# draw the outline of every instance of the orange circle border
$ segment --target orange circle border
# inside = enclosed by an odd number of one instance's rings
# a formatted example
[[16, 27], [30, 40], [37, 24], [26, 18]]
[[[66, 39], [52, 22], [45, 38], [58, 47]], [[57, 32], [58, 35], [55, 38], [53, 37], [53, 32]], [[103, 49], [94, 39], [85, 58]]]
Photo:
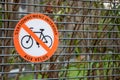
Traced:
[[[59, 36], [57, 28], [53, 21], [47, 16], [43, 14], [37, 13], [33, 13], [35, 14], [29, 14], [23, 17], [17, 24], [14, 30], [13, 36], [14, 44], [15, 47], [20, 56], [26, 60], [32, 62], [42, 62], [47, 60], [53, 55], [56, 50], [58, 46], [59, 40]], [[28, 21], [32, 19], [41, 19], [48, 23], [53, 31], [54, 37], [54, 41], [52, 45], [52, 46], [49, 51], [46, 51], [48, 52], [44, 55], [40, 56], [32, 56], [27, 54], [21, 47], [19, 41], [20, 43], [19, 38], [19, 33], [21, 29], [23, 24], [24, 24]]]

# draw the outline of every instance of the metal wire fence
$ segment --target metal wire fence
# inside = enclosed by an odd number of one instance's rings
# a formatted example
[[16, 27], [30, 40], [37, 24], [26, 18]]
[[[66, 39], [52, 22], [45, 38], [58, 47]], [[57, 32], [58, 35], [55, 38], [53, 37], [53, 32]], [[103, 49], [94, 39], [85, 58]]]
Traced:
[[[118, 0], [0, 0], [0, 64], [0, 80], [54, 80], [120, 80], [120, 1]], [[13, 40], [13, 32], [16, 25], [19, 20], [24, 16], [31, 13], [41, 13], [46, 15], [50, 17], [55, 23], [56, 24], [59, 31], [59, 46], [57, 50], [53, 56], [47, 61], [39, 63], [34, 63], [28, 62], [21, 58], [16, 51], [14, 47]]]

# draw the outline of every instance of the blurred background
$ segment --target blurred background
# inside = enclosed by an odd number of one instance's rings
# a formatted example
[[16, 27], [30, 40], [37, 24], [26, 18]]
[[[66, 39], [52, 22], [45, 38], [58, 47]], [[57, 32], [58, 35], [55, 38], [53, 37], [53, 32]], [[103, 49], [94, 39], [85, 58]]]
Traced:
[[[120, 80], [120, 1], [118, 0], [0, 0], [0, 80]], [[59, 33], [59, 45], [54, 55], [48, 60], [44, 62], [38, 63], [34, 63], [28, 62], [19, 56], [19, 55], [15, 49], [13, 43], [13, 32], [16, 25], [21, 18], [30, 13], [40, 13], [44, 14], [48, 16], [54, 21], [57, 26]]]

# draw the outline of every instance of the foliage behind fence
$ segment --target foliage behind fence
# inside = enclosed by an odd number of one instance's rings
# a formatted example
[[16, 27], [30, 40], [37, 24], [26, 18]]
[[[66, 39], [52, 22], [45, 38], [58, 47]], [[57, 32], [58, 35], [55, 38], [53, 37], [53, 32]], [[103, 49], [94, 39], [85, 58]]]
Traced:
[[[43, 79], [47, 79], [74, 80], [119, 80], [120, 78], [120, 43], [120, 1], [110, 0], [100, 0], [102, 1], [96, 0], [57, 0], [26, 0], [26, 3], [21, 3], [21, 1], [19, 0], [6, 0], [1, 0], [0, 5], [1, 6], [0, 11], [0, 58], [1, 56], [0, 63], [1, 61], [0, 68], [0, 76], [1, 80], [9, 80], [9, 78], [12, 80], [22, 80]], [[24, 60], [19, 56], [14, 47], [12, 37], [13, 39], [13, 31], [16, 24], [19, 20], [20, 18], [29, 13], [42, 13], [47, 15], [53, 19], [57, 26], [59, 31], [59, 46], [53, 57], [48, 60], [48, 61], [41, 63], [31, 63]], [[26, 9], [25, 11], [20, 11], [20, 9], [23, 5]], [[11, 72], [15, 69], [19, 69], [18, 70], [17, 72]]]

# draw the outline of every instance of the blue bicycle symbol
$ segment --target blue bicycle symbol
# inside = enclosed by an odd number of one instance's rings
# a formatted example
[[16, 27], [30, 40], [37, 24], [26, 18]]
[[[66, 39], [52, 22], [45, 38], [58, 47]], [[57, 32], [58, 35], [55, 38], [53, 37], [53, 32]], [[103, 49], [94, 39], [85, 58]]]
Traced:
[[[40, 29], [40, 31], [36, 31], [33, 33], [39, 34], [39, 39], [40, 39], [49, 47], [53, 46], [52, 45], [52, 38], [48, 35], [44, 35], [43, 33], [44, 29]], [[21, 40], [21, 44], [23, 48], [28, 49], [32, 47], [33, 45], [33, 40], [34, 40], [31, 35], [24, 35]], [[36, 40], [36, 45], [37, 45], [39, 49], [40, 45]], [[30, 27], [31, 31], [33, 28], [34, 27]]]

